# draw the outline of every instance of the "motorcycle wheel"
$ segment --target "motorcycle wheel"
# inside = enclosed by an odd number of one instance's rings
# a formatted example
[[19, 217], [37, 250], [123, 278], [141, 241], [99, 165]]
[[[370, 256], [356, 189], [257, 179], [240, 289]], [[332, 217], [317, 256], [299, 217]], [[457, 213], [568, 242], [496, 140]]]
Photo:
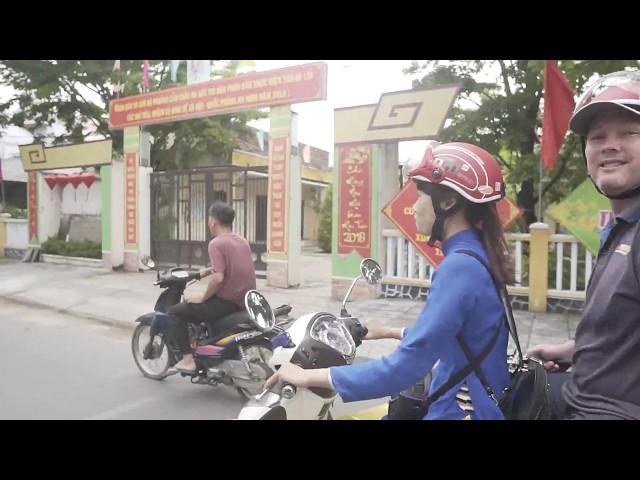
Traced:
[[[266, 377], [264, 381], [271, 376], [274, 372], [268, 364], [269, 360], [273, 354], [272, 347], [270, 342], [261, 342], [245, 348], [245, 352], [249, 357], [251, 364], [258, 369], [266, 373]], [[264, 383], [261, 384], [258, 390], [254, 391], [250, 389], [242, 387], [237, 387], [238, 392], [244, 401], [251, 399], [262, 392]]]
[[156, 380], [162, 380], [168, 376], [167, 372], [170, 366], [170, 357], [169, 350], [166, 345], [164, 339], [160, 334], [155, 336], [153, 344], [153, 357], [145, 360], [144, 355], [144, 350], [150, 339], [150, 325], [138, 324], [134, 331], [132, 338], [132, 351], [135, 363], [144, 376]]

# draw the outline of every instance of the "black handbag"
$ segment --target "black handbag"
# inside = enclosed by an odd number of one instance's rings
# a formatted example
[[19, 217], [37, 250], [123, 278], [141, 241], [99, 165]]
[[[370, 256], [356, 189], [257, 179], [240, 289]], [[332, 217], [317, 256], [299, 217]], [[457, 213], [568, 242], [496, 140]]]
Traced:
[[426, 393], [429, 389], [431, 381], [431, 372], [429, 372], [425, 378], [409, 388], [391, 397], [388, 406], [388, 411], [387, 420], [421, 420], [427, 414], [428, 408], [428, 397]]

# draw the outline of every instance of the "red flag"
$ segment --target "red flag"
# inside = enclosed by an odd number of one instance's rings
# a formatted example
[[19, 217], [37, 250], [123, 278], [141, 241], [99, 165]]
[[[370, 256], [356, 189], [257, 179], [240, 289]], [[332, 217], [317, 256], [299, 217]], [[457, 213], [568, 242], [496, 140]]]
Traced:
[[565, 76], [558, 67], [556, 62], [547, 60], [544, 66], [544, 106], [542, 148], [542, 156], [545, 169], [550, 170], [555, 166], [558, 153], [563, 142], [575, 104], [574, 99], [574, 92]]
[[149, 60], [144, 60], [143, 63], [143, 87], [148, 90], [149, 86]]

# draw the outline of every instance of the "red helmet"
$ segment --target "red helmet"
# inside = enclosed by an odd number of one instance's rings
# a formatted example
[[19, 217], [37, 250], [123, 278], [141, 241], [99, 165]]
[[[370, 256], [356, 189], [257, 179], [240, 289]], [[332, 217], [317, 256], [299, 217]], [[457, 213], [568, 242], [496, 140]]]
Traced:
[[595, 115], [609, 105], [616, 105], [634, 113], [640, 115], [640, 71], [621, 71], [606, 75], [597, 80], [582, 96], [577, 103], [569, 126], [572, 131], [581, 136], [586, 137], [589, 126]]
[[439, 145], [433, 148], [427, 148], [422, 162], [407, 175], [412, 179], [442, 185], [452, 189], [473, 203], [486, 203], [500, 200], [505, 194], [505, 187], [500, 167], [494, 157], [482, 148], [466, 143], [454, 142]]

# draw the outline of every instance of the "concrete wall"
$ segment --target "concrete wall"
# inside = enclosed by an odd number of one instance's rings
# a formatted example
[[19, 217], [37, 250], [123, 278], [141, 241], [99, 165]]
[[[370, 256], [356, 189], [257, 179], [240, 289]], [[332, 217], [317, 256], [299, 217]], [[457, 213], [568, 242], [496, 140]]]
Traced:
[[8, 217], [0, 217], [0, 256], [11, 256], [9, 252], [15, 250], [23, 250], [27, 248], [28, 244], [28, 220], [24, 219], [15, 219]]
[[[138, 224], [139, 246], [139, 258], [141, 259], [145, 256], [150, 254], [150, 227], [151, 223], [150, 202], [150, 175], [154, 170], [149, 167], [140, 167], [138, 178], [139, 183], [138, 194], [138, 211], [139, 219]], [[140, 268], [144, 268], [144, 265], [140, 264]]]
[[[101, 215], [101, 196], [100, 179], [97, 179], [88, 190], [85, 184], [80, 184], [75, 190], [72, 185], [67, 184], [60, 194], [61, 208], [61, 215], [68, 215], [72, 214], [81, 215]], [[56, 190], [60, 190], [60, 186], [56, 186]]]
[[118, 267], [124, 264], [124, 163], [122, 158], [114, 158], [111, 167], [111, 199], [110, 197], [111, 205], [111, 251], [108, 260], [111, 267]]
[[[65, 216], [74, 215], [100, 216], [102, 203], [101, 194], [101, 181], [98, 177], [89, 189], [85, 184], [80, 184], [75, 190], [71, 184], [64, 185], [64, 189], [58, 184], [51, 190], [44, 180], [44, 176], [48, 172], [38, 173], [38, 234], [40, 242], [57, 237], [61, 226], [61, 221]], [[56, 174], [70, 174], [80, 172], [80, 169], [64, 169], [50, 172]]]
[[44, 181], [44, 177], [40, 172], [38, 175], [38, 235], [40, 243], [44, 242], [50, 238], [55, 238], [58, 234], [60, 227], [62, 200], [61, 187], [57, 185], [52, 191]]
[[26, 249], [28, 245], [28, 221], [25, 219], [5, 219], [7, 233], [6, 248]]
[[303, 184], [302, 187], [302, 197], [304, 208], [302, 240], [317, 241], [318, 235], [319, 219], [319, 215], [315, 210], [314, 206], [320, 206], [321, 204], [319, 199], [323, 197], [322, 191], [327, 189], [318, 186]]

